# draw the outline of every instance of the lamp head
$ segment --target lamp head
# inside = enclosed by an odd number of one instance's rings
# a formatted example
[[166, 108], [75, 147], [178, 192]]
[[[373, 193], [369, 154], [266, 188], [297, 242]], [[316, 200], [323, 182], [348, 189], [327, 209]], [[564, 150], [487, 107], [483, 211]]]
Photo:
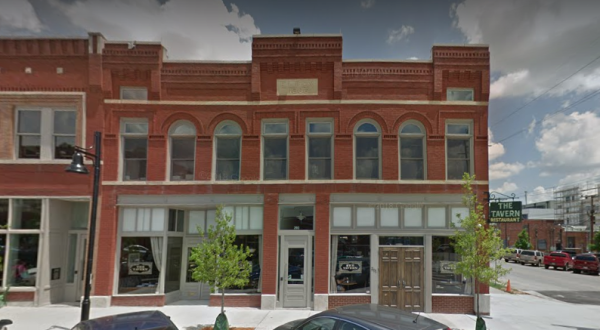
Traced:
[[84, 156], [83, 154], [79, 152], [75, 152], [72, 159], [72, 163], [65, 169], [68, 172], [70, 172], [82, 174], [89, 174], [89, 172], [85, 166], [84, 163]]

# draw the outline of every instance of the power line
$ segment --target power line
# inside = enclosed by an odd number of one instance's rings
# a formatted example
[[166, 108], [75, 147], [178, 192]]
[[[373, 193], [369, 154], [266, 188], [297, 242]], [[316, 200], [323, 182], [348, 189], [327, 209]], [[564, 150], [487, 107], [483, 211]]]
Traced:
[[[575, 75], [580, 72], [587, 67], [597, 60], [600, 59], [600, 55], [591, 61], [573, 73], [548, 89], [544, 92], [533, 99], [526, 103], [498, 121], [490, 125], [490, 127], [496, 126], [498, 124], [502, 122], [521, 110], [540, 98]], [[565, 65], [573, 56], [571, 56], [566, 62], [561, 65], [561, 67]], [[596, 38], [591, 44], [595, 43], [600, 37]]]
[[[600, 95], [600, 89], [597, 90], [587, 95], [576, 101], [572, 104], [566, 107], [561, 108], [554, 112], [549, 115], [546, 119], [546, 120], [552, 118], [557, 114], [560, 112], [563, 112], [572, 108], [593, 98], [598, 95]], [[493, 142], [495, 143], [501, 143], [519, 134], [529, 130], [529, 127], [527, 126], [516, 132], [498, 141]], [[534, 123], [534, 127], [539, 125], [542, 121]]]

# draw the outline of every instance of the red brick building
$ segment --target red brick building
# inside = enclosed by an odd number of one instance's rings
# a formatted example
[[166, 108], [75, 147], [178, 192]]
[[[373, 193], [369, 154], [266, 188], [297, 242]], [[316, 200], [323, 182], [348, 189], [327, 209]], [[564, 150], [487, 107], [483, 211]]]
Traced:
[[[430, 61], [343, 60], [341, 35], [254, 36], [250, 62], [178, 62], [165, 60], [165, 51], [159, 43], [120, 43], [107, 41], [97, 33], [81, 39], [0, 39], [0, 239], [4, 250], [3, 286], [11, 285], [9, 303], [35, 305], [79, 300], [91, 178], [63, 172], [75, 145], [90, 146], [94, 130], [103, 132], [103, 162], [92, 297], [93, 306], [124, 305], [163, 305], [179, 300], [210, 300], [210, 288], [191, 279], [188, 253], [201, 239], [195, 228], [213, 224], [216, 206], [222, 204], [234, 220], [239, 242], [251, 247], [252, 272], [247, 287], [226, 290], [227, 305], [273, 308], [312, 308], [316, 310], [359, 302], [373, 302], [416, 311], [469, 313], [475, 308], [471, 285], [452, 271], [457, 257], [448, 244], [457, 212], [463, 214], [461, 179], [464, 171], [477, 175], [476, 189], [481, 199], [488, 188], [487, 124], [490, 70], [488, 46], [433, 46]], [[489, 298], [483, 294], [483, 310], [489, 310]], [[13, 270], [27, 268], [23, 275]]]

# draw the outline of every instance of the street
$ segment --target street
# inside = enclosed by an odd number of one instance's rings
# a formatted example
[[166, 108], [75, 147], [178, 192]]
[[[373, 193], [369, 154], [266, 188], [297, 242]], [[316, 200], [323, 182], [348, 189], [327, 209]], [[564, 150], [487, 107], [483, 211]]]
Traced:
[[506, 263], [502, 261], [504, 267], [513, 269], [507, 276], [503, 277], [503, 282], [510, 279], [512, 289], [527, 292], [534, 292], [551, 298], [570, 303], [595, 305], [600, 306], [600, 277], [595, 275], [579, 274], [575, 274], [571, 271], [555, 270], [551, 267], [548, 270], [543, 267], [537, 267], [512, 263]]

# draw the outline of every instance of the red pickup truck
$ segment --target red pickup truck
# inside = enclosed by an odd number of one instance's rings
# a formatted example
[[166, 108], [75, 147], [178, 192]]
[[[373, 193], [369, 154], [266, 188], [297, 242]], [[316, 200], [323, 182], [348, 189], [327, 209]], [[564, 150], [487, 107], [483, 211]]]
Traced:
[[561, 268], [565, 271], [573, 268], [573, 264], [574, 262], [570, 254], [565, 252], [553, 252], [544, 256], [544, 266], [547, 270], [551, 265], [555, 270]]

